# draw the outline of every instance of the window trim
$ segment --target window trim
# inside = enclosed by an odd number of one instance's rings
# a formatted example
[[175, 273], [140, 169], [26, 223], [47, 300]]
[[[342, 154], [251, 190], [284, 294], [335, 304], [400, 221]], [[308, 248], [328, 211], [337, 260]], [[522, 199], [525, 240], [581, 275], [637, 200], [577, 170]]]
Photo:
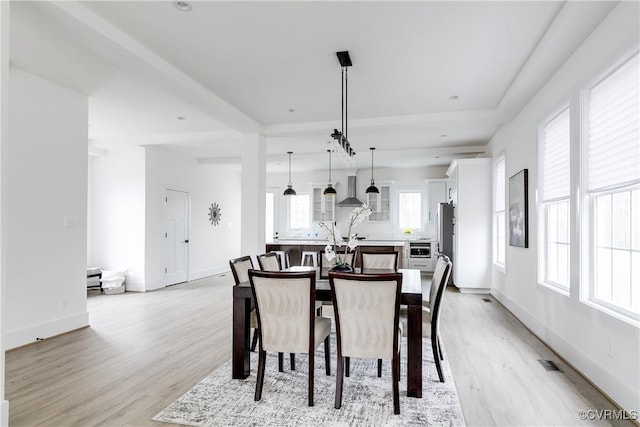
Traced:
[[[574, 225], [572, 219], [572, 208], [573, 202], [571, 192], [573, 187], [571, 183], [571, 172], [572, 166], [571, 162], [572, 142], [574, 136], [570, 129], [572, 129], [573, 109], [570, 102], [566, 101], [541, 120], [538, 126], [537, 151], [538, 160], [537, 169], [537, 180], [536, 207], [538, 220], [537, 235], [538, 248], [537, 255], [537, 283], [542, 286], [567, 297], [570, 297], [570, 292], [572, 280], [572, 269], [570, 263], [568, 274], [568, 282], [566, 286], [556, 282], [547, 279], [548, 251], [548, 224], [547, 217], [550, 204], [565, 201], [569, 202], [568, 212], [569, 224], [568, 228], [569, 238], [569, 246], [568, 259], [571, 264], [572, 256], [572, 249], [575, 245], [572, 241], [573, 229]], [[558, 197], [543, 201], [542, 196], [544, 173], [544, 141], [545, 129], [547, 125], [557, 118], [567, 110], [569, 115], [569, 127], [570, 131], [569, 142], [569, 176], [570, 182], [568, 195], [564, 197]]]
[[640, 327], [640, 315], [602, 300], [595, 297], [594, 263], [591, 262], [595, 250], [594, 239], [595, 219], [593, 213], [595, 206], [595, 196], [599, 194], [610, 193], [627, 190], [638, 187], [640, 183], [625, 184], [600, 191], [588, 192], [588, 185], [588, 120], [590, 96], [591, 90], [614, 73], [636, 55], [640, 55], [640, 44], [636, 43], [633, 47], [629, 49], [610, 65], [604, 68], [579, 89], [580, 127], [580, 154], [579, 159], [580, 171], [579, 206], [581, 213], [581, 220], [579, 226], [581, 241], [579, 246], [580, 274], [579, 302], [635, 327]]
[[[300, 192], [294, 196], [286, 196], [287, 202], [287, 230], [291, 232], [307, 232], [311, 230], [313, 226], [312, 215], [312, 206], [313, 196], [308, 192]], [[291, 202], [292, 198], [297, 196], [308, 196], [309, 200], [308, 206], [309, 212], [309, 216], [308, 220], [309, 222], [309, 226], [305, 228], [293, 228], [291, 225]]]
[[428, 207], [425, 207], [426, 199], [425, 190], [413, 186], [411, 187], [398, 188], [395, 192], [395, 195], [391, 197], [397, 201], [394, 211], [395, 213], [395, 220], [391, 222], [393, 222], [395, 229], [401, 232], [405, 229], [400, 226], [400, 194], [405, 193], [419, 193], [421, 198], [420, 203], [420, 228], [412, 228], [412, 232], [421, 232], [426, 230], [426, 222], [424, 219], [424, 213]]
[[[492, 235], [493, 241], [493, 255], [492, 259], [494, 268], [503, 273], [506, 273], [506, 254], [507, 246], [506, 242], [507, 230], [506, 224], [507, 186], [506, 161], [506, 156], [504, 152], [500, 152], [495, 158], [493, 165], [493, 177], [494, 198], [496, 197], [497, 177], [498, 170], [497, 165], [502, 161], [504, 164], [504, 176], [503, 178], [505, 187], [504, 194], [504, 205], [502, 210], [497, 211], [495, 205], [495, 199], [493, 205], [493, 231]], [[505, 257], [502, 263], [497, 260], [498, 238], [498, 225], [497, 227], [498, 219], [498, 215], [501, 211], [504, 215], [503, 224], [503, 229], [505, 237], [504, 246], [503, 248]]]

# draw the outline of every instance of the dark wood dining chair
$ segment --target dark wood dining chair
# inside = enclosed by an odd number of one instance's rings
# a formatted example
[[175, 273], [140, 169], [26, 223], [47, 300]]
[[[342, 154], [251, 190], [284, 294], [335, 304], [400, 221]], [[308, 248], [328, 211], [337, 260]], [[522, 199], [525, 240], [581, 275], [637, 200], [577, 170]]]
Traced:
[[375, 252], [367, 252], [364, 249], [361, 254], [361, 270], [365, 273], [372, 270], [390, 270], [397, 271], [398, 259], [398, 252], [381, 253]]
[[[230, 260], [229, 263], [230, 267], [236, 286], [242, 282], [249, 283], [249, 278], [248, 271], [254, 268], [252, 260], [250, 256], [244, 256]], [[252, 340], [251, 351], [255, 351], [258, 339], [259, 333], [257, 329], [258, 327], [257, 317], [255, 309], [253, 306], [250, 315], [250, 328], [254, 329]]]
[[329, 278], [335, 314], [337, 341], [337, 363], [335, 408], [341, 408], [345, 365], [345, 358], [388, 359], [392, 360], [392, 382], [394, 414], [400, 414], [399, 393], [400, 363], [400, 345], [402, 330], [399, 324], [399, 313], [402, 278], [402, 273], [368, 274], [342, 273], [329, 272]]
[[330, 346], [329, 337], [331, 330], [331, 321], [328, 317], [317, 316], [314, 303], [316, 291], [315, 285], [316, 271], [300, 272], [273, 272], [250, 270], [249, 277], [256, 306], [260, 336], [259, 345], [259, 357], [255, 397], [256, 401], [260, 401], [263, 387], [267, 351], [282, 353], [305, 353], [309, 354], [308, 406], [314, 406], [314, 354], [317, 347], [324, 341], [325, 365], [326, 376], [330, 376]]
[[442, 303], [451, 271], [452, 267], [452, 263], [448, 257], [444, 255], [440, 255], [436, 263], [430, 289], [429, 304], [430, 328], [430, 335], [434, 360], [440, 382], [444, 382], [444, 378], [441, 366], [441, 360], [443, 360], [443, 355], [441, 347], [439, 328], [439, 320]]
[[267, 253], [261, 254], [257, 256], [258, 262], [261, 270], [266, 271], [281, 271], [282, 267], [280, 262], [280, 258], [277, 253], [273, 252], [269, 252]]

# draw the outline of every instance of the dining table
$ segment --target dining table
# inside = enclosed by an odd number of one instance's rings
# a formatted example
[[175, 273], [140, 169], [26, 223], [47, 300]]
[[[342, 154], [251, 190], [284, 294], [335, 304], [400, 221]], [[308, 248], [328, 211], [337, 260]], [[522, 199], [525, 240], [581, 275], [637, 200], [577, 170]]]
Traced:
[[[407, 306], [407, 356], [407, 396], [421, 398], [422, 394], [422, 287], [419, 269], [397, 269], [402, 275], [401, 304]], [[253, 297], [249, 281], [233, 286], [232, 379], [246, 379], [250, 374], [250, 315], [253, 304]], [[316, 300], [331, 302], [332, 298], [328, 279], [320, 279], [318, 267], [309, 266], [297, 266], [283, 270], [294, 272], [316, 270], [318, 274], [316, 278]], [[377, 274], [394, 271], [378, 269], [374, 271], [363, 271], [363, 273], [373, 273]]]

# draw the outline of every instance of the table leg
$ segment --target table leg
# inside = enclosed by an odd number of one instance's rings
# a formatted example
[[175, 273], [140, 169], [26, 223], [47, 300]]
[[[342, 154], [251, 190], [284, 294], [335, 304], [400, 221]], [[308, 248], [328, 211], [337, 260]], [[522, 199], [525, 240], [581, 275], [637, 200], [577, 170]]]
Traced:
[[233, 301], [233, 321], [232, 354], [232, 379], [244, 379], [250, 375], [250, 321], [251, 299], [234, 296]]
[[422, 305], [408, 305], [408, 335], [407, 374], [407, 396], [421, 398], [422, 396]]

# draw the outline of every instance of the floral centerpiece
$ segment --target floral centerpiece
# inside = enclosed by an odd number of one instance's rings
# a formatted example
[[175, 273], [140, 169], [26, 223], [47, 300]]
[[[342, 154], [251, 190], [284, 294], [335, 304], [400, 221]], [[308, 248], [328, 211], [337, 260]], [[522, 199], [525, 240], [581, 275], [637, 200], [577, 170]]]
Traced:
[[[356, 233], [352, 233], [352, 229], [366, 218], [372, 213], [372, 208], [366, 204], [364, 204], [353, 209], [347, 220], [348, 228], [346, 242], [339, 230], [333, 222], [328, 223], [324, 222], [319, 223], [320, 227], [328, 231], [329, 235], [329, 243], [325, 248], [325, 256], [332, 264], [331, 270], [343, 270], [352, 271], [351, 267], [346, 261], [348, 250], [354, 250], [357, 245]], [[340, 250], [343, 245], [344, 248], [341, 252]]]

